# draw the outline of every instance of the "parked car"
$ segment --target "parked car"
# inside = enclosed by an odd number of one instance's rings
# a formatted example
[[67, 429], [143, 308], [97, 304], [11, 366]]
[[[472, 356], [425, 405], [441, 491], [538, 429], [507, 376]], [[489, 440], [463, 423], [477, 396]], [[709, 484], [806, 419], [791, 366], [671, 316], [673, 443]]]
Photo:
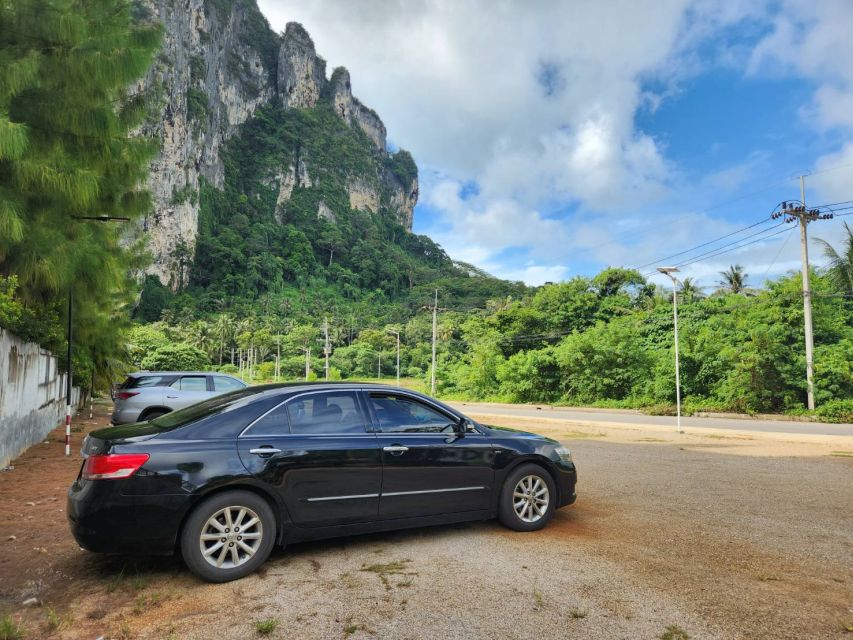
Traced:
[[232, 376], [218, 373], [191, 371], [180, 372], [144, 371], [129, 374], [125, 381], [113, 391], [114, 410], [111, 419], [114, 425], [152, 420], [165, 414], [228, 392], [246, 388], [246, 383]]
[[246, 576], [264, 562], [275, 545], [356, 533], [495, 518], [516, 531], [532, 531], [544, 527], [558, 508], [575, 502], [576, 470], [569, 450], [545, 436], [479, 424], [440, 402], [422, 394], [383, 385], [342, 383], [254, 385], [142, 423], [112, 427], [92, 432], [85, 439], [82, 451], [85, 461], [69, 491], [67, 512], [72, 532], [81, 547], [97, 552], [171, 554], [179, 550], [191, 571], [208, 581], [223, 582]]

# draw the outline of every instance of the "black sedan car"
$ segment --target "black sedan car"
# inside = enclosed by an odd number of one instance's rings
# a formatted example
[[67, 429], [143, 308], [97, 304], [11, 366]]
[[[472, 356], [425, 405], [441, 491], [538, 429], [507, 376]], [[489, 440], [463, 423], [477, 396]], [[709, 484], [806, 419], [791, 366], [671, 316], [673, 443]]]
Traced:
[[204, 579], [221, 583], [245, 576], [262, 564], [276, 544], [365, 532], [493, 518], [518, 531], [542, 529], [558, 508], [575, 502], [576, 470], [569, 451], [556, 442], [539, 435], [480, 425], [451, 408], [422, 394], [383, 385], [326, 383], [255, 386], [236, 391], [142, 423], [112, 427], [93, 432], [84, 440], [82, 469], [69, 491], [67, 512], [73, 534], [81, 546], [94, 552], [171, 554], [179, 550], [190, 569]]

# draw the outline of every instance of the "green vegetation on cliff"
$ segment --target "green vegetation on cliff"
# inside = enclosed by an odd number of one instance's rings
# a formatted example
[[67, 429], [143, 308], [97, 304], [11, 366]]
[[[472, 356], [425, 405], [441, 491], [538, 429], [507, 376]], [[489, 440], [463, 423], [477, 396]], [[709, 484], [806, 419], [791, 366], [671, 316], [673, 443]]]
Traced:
[[[402, 150], [392, 155], [379, 151], [358, 126], [348, 126], [334, 111], [328, 97], [312, 109], [287, 109], [276, 100], [258, 110], [224, 149], [225, 180], [222, 190], [204, 182], [201, 189], [199, 230], [187, 286], [175, 296], [149, 278], [136, 316], [147, 321], [159, 319], [164, 309], [180, 317], [202, 318], [229, 308], [240, 314], [261, 314], [285, 308], [290, 319], [312, 319], [321, 314], [360, 315], [369, 324], [400, 320], [429, 300], [429, 292], [436, 286], [449, 293], [449, 305], [467, 308], [484, 305], [488, 299], [524, 292], [523, 284], [504, 282], [454, 263], [439, 246], [425, 236], [409, 233], [401, 224], [393, 195], [415, 183], [418, 170], [410, 154]], [[351, 208], [348, 188], [368, 194], [377, 210]], [[288, 198], [279, 201], [280, 190], [287, 181], [293, 186]]]

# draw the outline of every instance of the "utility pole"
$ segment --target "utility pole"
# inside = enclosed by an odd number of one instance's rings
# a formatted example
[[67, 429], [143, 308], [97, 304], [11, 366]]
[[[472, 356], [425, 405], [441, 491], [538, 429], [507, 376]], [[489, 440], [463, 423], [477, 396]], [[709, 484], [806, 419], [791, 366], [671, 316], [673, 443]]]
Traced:
[[389, 329], [387, 331], [396, 337], [396, 384], [399, 388], [400, 384], [400, 333], [401, 332]]
[[806, 361], [807, 395], [807, 405], [809, 410], [815, 410], [814, 382], [813, 341], [813, 328], [811, 294], [809, 274], [808, 242], [807, 229], [808, 223], [818, 220], [832, 219], [832, 214], [821, 214], [818, 209], [808, 210], [805, 204], [804, 174], [800, 178], [801, 201], [798, 206], [788, 202], [782, 202], [780, 211], [775, 211], [771, 216], [772, 220], [785, 216], [785, 222], [798, 221], [800, 227], [802, 284], [803, 290], [804, 322]]
[[380, 379], [380, 381], [382, 376], [381, 363], [381, 351], [377, 351], [378, 359], [378, 379]]
[[280, 371], [280, 334], [277, 334], [276, 338], [277, 348], [275, 366], [275, 381], [278, 382]]
[[311, 347], [303, 347], [302, 349], [305, 353], [306, 357], [305, 368], [305, 380], [308, 381], [310, 374], [310, 365]]
[[325, 380], [328, 381], [329, 377], [329, 358], [331, 351], [330, 343], [329, 338], [329, 332], [328, 321], [327, 316], [324, 320], [324, 346], [325, 368]]
[[802, 278], [804, 313], [806, 358], [807, 388], [807, 402], [809, 410], [815, 410], [813, 359], [813, 330], [811, 296], [809, 277], [807, 226], [808, 222], [805, 213], [806, 206], [805, 201], [804, 176], [800, 175], [801, 200], [804, 211], [799, 217], [802, 265]]
[[438, 288], [435, 291], [435, 300], [433, 308], [432, 333], [432, 347], [431, 370], [431, 394], [434, 395], [436, 390], [436, 351], [437, 329], [437, 314], [438, 306], [437, 308]]
[[678, 268], [674, 267], [659, 267], [658, 271], [671, 279], [673, 287], [673, 308], [674, 330], [675, 373], [675, 378], [677, 409], [677, 433], [683, 433], [681, 426], [681, 404], [680, 381], [679, 345], [678, 332], [677, 295], [677, 278], [671, 274], [678, 272]]
[[67, 361], [66, 384], [66, 404], [65, 427], [65, 455], [70, 457], [71, 431], [72, 395], [72, 346], [73, 342], [72, 335], [72, 294], [69, 288], [68, 301], [67, 343]]

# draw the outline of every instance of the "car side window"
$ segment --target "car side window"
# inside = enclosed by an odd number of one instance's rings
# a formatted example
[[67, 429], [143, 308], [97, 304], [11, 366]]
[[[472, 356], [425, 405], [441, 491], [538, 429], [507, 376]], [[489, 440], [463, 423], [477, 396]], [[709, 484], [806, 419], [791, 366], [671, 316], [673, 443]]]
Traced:
[[286, 403], [292, 434], [350, 434], [365, 433], [366, 420], [354, 392], [330, 392], [311, 394], [298, 397]]
[[218, 392], [223, 391], [231, 391], [244, 388], [245, 385], [235, 379], [224, 376], [213, 376], [214, 390]]
[[438, 433], [452, 430], [455, 418], [408, 397], [379, 394], [371, 394], [371, 403], [379, 423], [380, 431], [384, 433]]
[[167, 385], [172, 381], [172, 377], [162, 376], [144, 376], [146, 377], [135, 378], [121, 386], [124, 388], [138, 388], [159, 386], [163, 385]]
[[182, 376], [171, 386], [182, 391], [207, 391], [207, 376]]
[[290, 433], [290, 425], [288, 419], [288, 411], [286, 405], [280, 405], [254, 423], [248, 431], [246, 435], [259, 436], [273, 436], [286, 435]]

